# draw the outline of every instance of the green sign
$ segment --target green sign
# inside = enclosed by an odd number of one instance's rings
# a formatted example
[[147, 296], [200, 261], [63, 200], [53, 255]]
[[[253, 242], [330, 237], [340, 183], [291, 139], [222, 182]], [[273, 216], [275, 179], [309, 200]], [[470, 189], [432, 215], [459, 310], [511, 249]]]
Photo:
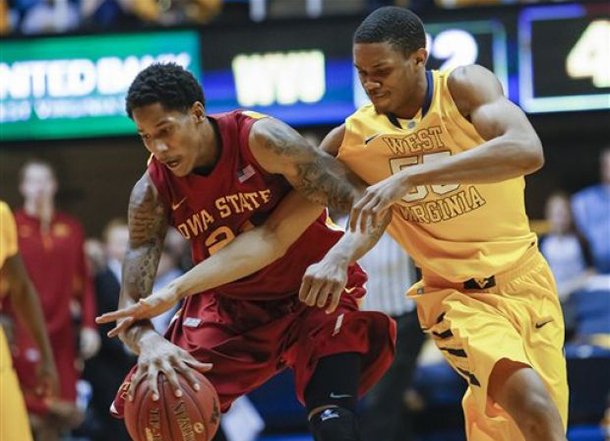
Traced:
[[124, 99], [127, 89], [138, 72], [154, 62], [176, 62], [189, 70], [198, 78], [200, 73], [199, 36], [193, 31], [136, 34], [119, 34], [99, 36], [79, 36], [33, 39], [21, 41], [3, 41], [0, 55], [0, 140], [44, 139], [126, 134], [135, 132], [133, 124], [126, 116]]

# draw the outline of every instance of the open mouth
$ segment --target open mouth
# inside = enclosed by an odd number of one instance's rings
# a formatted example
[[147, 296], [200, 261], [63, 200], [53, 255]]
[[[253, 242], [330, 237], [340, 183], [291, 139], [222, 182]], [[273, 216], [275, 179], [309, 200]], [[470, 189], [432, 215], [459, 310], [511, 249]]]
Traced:
[[178, 167], [180, 163], [180, 160], [176, 159], [175, 160], [167, 161], [166, 164], [170, 169], [174, 169]]
[[377, 93], [375, 94], [370, 94], [369, 97], [371, 100], [372, 101], [379, 101], [387, 97], [389, 95], [386, 93]]

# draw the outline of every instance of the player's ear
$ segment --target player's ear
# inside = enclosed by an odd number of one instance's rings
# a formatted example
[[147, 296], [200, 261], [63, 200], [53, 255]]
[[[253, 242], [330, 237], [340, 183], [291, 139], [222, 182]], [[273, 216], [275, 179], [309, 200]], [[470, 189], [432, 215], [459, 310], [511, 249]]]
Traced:
[[424, 48], [418, 48], [413, 54], [413, 58], [415, 62], [416, 65], [420, 65], [425, 66], [428, 57], [428, 53], [426, 49]]
[[198, 101], [193, 104], [193, 105], [191, 109], [191, 113], [195, 123], [199, 123], [203, 121], [205, 117], [205, 109], [202, 103]]

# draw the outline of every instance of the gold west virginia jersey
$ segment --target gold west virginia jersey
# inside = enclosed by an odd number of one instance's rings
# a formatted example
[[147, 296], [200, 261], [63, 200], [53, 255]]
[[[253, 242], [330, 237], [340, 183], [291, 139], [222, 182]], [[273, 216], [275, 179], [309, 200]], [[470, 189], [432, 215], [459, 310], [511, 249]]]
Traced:
[[[473, 184], [422, 185], [414, 188], [392, 207], [393, 218], [388, 230], [423, 270], [424, 277], [429, 274], [454, 282], [491, 276], [507, 269], [521, 257], [536, 241], [536, 235], [530, 231], [524, 205], [524, 178], [520, 177], [492, 184]], [[372, 105], [364, 105], [346, 120], [344, 138], [337, 157], [369, 184], [374, 184], [409, 166], [436, 161], [472, 149], [484, 142], [471, 123], [461, 115], [452, 98], [447, 82], [450, 72], [427, 72], [429, 100], [424, 116], [420, 111], [413, 120], [401, 120], [377, 113]]]

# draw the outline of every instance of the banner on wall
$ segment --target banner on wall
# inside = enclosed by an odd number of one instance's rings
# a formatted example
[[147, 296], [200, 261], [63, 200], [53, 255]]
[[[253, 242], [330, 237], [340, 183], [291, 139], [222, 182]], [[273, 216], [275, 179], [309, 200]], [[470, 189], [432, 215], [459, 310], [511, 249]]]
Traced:
[[200, 76], [200, 51], [198, 34], [193, 31], [171, 31], [140, 34], [123, 34], [32, 39], [16, 41], [6, 40], [0, 52], [0, 139], [5, 140], [66, 138], [134, 133], [134, 125], [125, 115], [125, 95], [130, 84], [139, 71], [154, 62], [176, 62], [193, 72], [196, 76]]

